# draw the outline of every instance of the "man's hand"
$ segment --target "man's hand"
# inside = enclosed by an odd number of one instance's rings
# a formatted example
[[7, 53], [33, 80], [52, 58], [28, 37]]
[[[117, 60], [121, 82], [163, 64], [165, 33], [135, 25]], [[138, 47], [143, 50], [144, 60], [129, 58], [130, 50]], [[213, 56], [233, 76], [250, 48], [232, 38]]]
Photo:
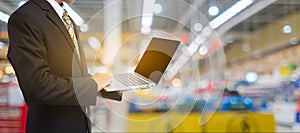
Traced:
[[98, 91], [102, 90], [103, 88], [109, 85], [112, 81], [112, 74], [106, 73], [95, 73], [92, 77], [96, 82], [98, 86]]

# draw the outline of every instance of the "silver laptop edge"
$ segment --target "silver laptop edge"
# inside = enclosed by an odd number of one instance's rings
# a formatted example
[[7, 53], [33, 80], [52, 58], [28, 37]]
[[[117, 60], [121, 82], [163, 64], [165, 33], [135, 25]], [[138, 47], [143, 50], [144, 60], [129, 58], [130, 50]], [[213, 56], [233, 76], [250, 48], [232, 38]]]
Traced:
[[125, 87], [119, 87], [121, 86], [116, 87], [115, 85], [111, 85], [104, 88], [107, 91], [119, 91], [121, 92], [135, 89], [139, 89], [150, 88], [157, 86], [155, 85], [157, 84], [149, 79], [147, 79], [138, 73], [134, 72], [133, 74], [134, 74], [142, 80], [144, 80], [144, 81], [149, 83], [150, 84], [141, 85], [131, 86], [127, 86], [123, 84], [119, 81], [115, 80], [113, 80], [119, 82]]

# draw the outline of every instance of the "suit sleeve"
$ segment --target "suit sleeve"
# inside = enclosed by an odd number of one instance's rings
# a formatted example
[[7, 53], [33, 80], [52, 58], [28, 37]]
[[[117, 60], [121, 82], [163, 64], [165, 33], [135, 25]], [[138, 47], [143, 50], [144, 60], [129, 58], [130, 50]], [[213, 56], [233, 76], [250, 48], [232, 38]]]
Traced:
[[43, 35], [40, 30], [38, 25], [28, 18], [25, 18], [25, 16], [19, 15], [17, 16], [12, 16], [9, 21], [8, 26], [8, 31], [9, 35], [10, 43], [8, 51], [8, 58], [10, 62], [14, 68], [21, 89], [26, 102], [39, 103], [43, 104], [58, 105], [77, 105], [79, 104], [84, 106], [95, 105], [96, 101], [97, 93], [97, 84], [92, 78], [88, 77], [60, 77], [50, 72], [47, 60], [47, 49], [44, 43], [43, 39]]

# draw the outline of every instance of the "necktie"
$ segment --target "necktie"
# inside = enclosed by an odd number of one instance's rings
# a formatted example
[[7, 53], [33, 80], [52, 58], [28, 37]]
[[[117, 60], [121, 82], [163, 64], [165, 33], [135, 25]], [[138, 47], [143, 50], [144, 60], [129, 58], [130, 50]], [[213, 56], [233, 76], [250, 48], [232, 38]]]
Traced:
[[75, 47], [75, 49], [78, 55], [78, 56], [80, 60], [80, 55], [78, 45], [78, 43], [74, 29], [74, 26], [66, 10], [64, 8], [64, 12], [62, 17], [63, 21], [63, 22], [71, 37], [74, 45]]

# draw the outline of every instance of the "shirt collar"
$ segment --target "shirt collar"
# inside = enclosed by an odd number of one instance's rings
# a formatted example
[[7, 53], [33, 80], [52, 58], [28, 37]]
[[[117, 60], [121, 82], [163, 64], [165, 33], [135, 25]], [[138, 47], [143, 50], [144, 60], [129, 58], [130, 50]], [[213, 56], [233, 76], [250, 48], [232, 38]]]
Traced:
[[64, 8], [61, 6], [59, 6], [61, 5], [54, 0], [47, 0], [53, 8], [60, 18], [62, 21], [62, 17], [64, 12]]

